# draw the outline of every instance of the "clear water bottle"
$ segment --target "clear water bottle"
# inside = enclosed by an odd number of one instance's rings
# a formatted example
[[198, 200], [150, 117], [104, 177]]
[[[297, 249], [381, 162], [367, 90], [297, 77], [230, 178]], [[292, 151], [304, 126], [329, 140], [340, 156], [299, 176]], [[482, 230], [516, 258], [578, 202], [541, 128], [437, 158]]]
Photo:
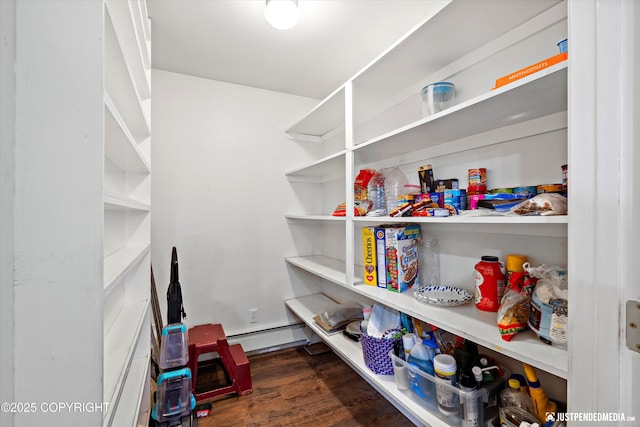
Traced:
[[386, 201], [387, 213], [390, 214], [398, 205], [398, 196], [402, 195], [404, 191], [404, 187], [408, 184], [408, 180], [403, 172], [397, 168], [387, 168], [382, 171], [384, 178], [384, 188]]
[[370, 210], [367, 214], [369, 216], [383, 216], [387, 214], [385, 195], [385, 178], [382, 172], [378, 171], [371, 178], [368, 185], [368, 197], [372, 204]]
[[439, 250], [438, 239], [428, 239], [424, 237], [420, 241], [419, 277], [419, 286], [433, 286], [440, 285], [440, 273]]

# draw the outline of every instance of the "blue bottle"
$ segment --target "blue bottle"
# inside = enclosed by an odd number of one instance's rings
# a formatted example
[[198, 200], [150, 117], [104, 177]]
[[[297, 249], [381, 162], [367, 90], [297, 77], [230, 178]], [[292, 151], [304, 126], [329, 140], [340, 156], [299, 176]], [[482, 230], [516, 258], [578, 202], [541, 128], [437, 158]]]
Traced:
[[[431, 405], [436, 406], [436, 393], [434, 375], [433, 356], [435, 353], [434, 344], [437, 349], [437, 344], [430, 340], [424, 340], [418, 339], [411, 351], [407, 359], [409, 384], [410, 388], [416, 395], [425, 400]], [[429, 375], [431, 379], [425, 378], [417, 372], [419, 370]]]

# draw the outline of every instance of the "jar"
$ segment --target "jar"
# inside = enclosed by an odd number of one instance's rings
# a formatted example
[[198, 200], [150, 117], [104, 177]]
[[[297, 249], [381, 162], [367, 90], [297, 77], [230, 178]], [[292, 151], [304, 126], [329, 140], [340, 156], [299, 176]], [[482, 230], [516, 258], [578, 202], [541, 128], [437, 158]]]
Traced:
[[440, 285], [440, 274], [439, 251], [438, 240], [422, 238], [419, 246], [420, 252], [420, 256], [418, 269], [419, 275], [419, 286], [435, 286]]
[[497, 312], [500, 305], [500, 300], [498, 294], [498, 288], [504, 289], [505, 283], [505, 277], [500, 263], [498, 257], [494, 256], [482, 256], [481, 261], [476, 264], [474, 270], [475, 287], [474, 296], [476, 306], [479, 310], [491, 312]]

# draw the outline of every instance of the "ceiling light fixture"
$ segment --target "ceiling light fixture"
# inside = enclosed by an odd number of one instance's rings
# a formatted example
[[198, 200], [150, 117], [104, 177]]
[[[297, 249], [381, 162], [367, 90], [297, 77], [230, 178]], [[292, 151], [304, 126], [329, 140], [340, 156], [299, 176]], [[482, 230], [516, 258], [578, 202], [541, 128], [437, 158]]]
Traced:
[[275, 28], [281, 30], [287, 30], [295, 26], [299, 19], [300, 15], [297, 0], [266, 0], [266, 7], [264, 11], [265, 19]]

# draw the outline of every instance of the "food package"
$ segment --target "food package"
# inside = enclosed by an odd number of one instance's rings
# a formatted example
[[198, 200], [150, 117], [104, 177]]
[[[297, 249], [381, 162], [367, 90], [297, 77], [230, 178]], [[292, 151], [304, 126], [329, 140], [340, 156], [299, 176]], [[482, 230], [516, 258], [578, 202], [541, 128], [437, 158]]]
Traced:
[[543, 193], [526, 200], [511, 208], [511, 212], [520, 215], [567, 215], [567, 198], [557, 193]]
[[[372, 204], [368, 197], [368, 186], [369, 182], [375, 173], [375, 170], [371, 169], [361, 169], [359, 172], [354, 181], [354, 216], [365, 216], [370, 209]], [[333, 212], [331, 216], [346, 216], [346, 202], [338, 205]]]
[[[539, 278], [531, 297], [531, 307], [528, 319], [528, 325], [544, 343], [562, 346], [567, 345], [568, 325], [568, 294], [566, 270], [559, 267], [550, 267], [543, 265], [538, 267], [529, 269], [530, 274]], [[525, 262], [524, 269], [529, 268]]]
[[413, 286], [414, 284], [419, 285], [418, 276], [418, 242], [420, 238], [421, 227], [416, 224], [408, 224], [389, 227], [385, 227], [385, 264], [386, 282], [387, 290], [395, 292], [403, 292]]
[[526, 271], [522, 272], [511, 272], [507, 286], [507, 291], [503, 297], [497, 315], [497, 322], [500, 335], [503, 340], [510, 341], [518, 332], [528, 329], [528, 322], [530, 307], [530, 291], [536, 279], [530, 277]]

